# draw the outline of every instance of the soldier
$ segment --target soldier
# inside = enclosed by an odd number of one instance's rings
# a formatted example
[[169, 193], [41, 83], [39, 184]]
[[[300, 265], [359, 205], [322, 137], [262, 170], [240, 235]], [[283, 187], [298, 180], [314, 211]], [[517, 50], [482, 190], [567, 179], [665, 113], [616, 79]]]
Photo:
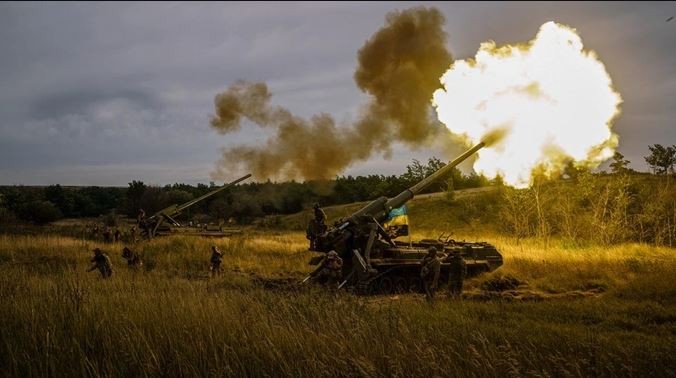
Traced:
[[323, 233], [326, 229], [326, 225], [325, 224], [326, 218], [327, 218], [325, 213], [318, 203], [315, 203], [313, 207], [314, 209], [314, 214], [315, 220], [316, 222], [319, 227], [319, 233]]
[[434, 298], [434, 295], [437, 287], [441, 264], [437, 256], [437, 249], [433, 246], [428, 249], [428, 253], [421, 261], [421, 270], [420, 275], [426, 295], [426, 299], [431, 302]]
[[141, 233], [142, 237], [144, 235], [143, 231], [145, 231], [145, 235], [149, 235], [148, 225], [147, 223], [145, 211], [143, 209], [139, 209], [139, 213], [137, 217], [137, 223], [139, 227], [139, 228], [142, 232]]
[[108, 243], [112, 242], [112, 233], [111, 231], [107, 226], [105, 230], [103, 233], [103, 237], [105, 242]]
[[136, 241], [136, 227], [134, 226], [132, 226], [130, 230], [130, 241], [133, 243], [137, 242]]
[[215, 246], [212, 246], [211, 249], [212, 253], [210, 261], [210, 270], [212, 274], [212, 276], [218, 275], [221, 271], [220, 267], [222, 260], [223, 253]]
[[139, 256], [134, 252], [127, 247], [125, 246], [122, 253], [122, 257], [127, 260], [128, 266], [130, 268], [135, 269], [139, 268], [143, 266], [143, 263]]
[[115, 231], [114, 234], [114, 241], [117, 242], [121, 241], [122, 234], [118, 227]]
[[[449, 261], [449, 285], [448, 283], [450, 297], [457, 297], [461, 296], [464, 278], [466, 277], [467, 273], [467, 269], [466, 264], [460, 252], [456, 250], [453, 254]], [[471, 251], [471, 247], [468, 246], [465, 248]]]
[[95, 239], [97, 239], [99, 235], [99, 228], [98, 226], [94, 226], [92, 230], [92, 237]]
[[137, 222], [139, 225], [145, 221], [145, 216], [146, 218], [145, 212], [143, 209], [139, 209], [139, 213], [137, 217]]
[[336, 252], [333, 250], [328, 253], [317, 268], [309, 275], [313, 280], [319, 282], [323, 282], [328, 286], [332, 288], [337, 288], [338, 282], [342, 276], [343, 261]]
[[310, 220], [310, 221], [306, 230], [306, 237], [310, 242], [309, 250], [317, 250], [317, 245], [316, 241], [318, 236], [327, 230], [327, 226], [325, 225], [326, 215], [319, 205], [319, 203], [315, 203], [313, 206], [314, 212], [314, 218]]
[[108, 256], [104, 253], [98, 248], [93, 249], [94, 257], [90, 261], [94, 264], [86, 271], [91, 273], [94, 269], [98, 269], [104, 279], [110, 277], [113, 272], [112, 265]]

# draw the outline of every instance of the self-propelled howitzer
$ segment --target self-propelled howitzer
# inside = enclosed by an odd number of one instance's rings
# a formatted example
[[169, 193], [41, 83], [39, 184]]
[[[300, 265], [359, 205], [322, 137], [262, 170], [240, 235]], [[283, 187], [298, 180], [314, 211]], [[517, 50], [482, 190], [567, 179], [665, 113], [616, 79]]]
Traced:
[[[502, 256], [492, 245], [483, 242], [479, 243], [459, 242], [451, 239], [428, 240], [406, 243], [395, 241], [396, 236], [382, 226], [393, 210], [402, 207], [416, 195], [440, 178], [448, 174], [451, 170], [485, 146], [485, 142], [481, 142], [421, 181], [392, 198], [380, 197], [349, 216], [338, 221], [324, 232], [317, 236], [313, 244], [315, 252], [327, 253], [334, 249], [343, 259], [343, 276], [347, 287], [352, 288], [361, 293], [387, 293], [421, 289], [420, 274], [420, 260], [431, 246], [436, 247], [442, 257], [456, 251], [460, 252], [467, 264], [469, 275], [493, 270], [502, 265]], [[448, 273], [448, 263], [445, 258], [442, 262], [442, 280]], [[316, 264], [320, 259], [314, 258], [310, 264]]]
[[186, 209], [238, 183], [252, 176], [248, 174], [242, 177], [241, 177], [236, 180], [209, 192], [199, 197], [182, 204], [174, 204], [166, 208], [161, 210], [149, 217], [144, 219], [140, 219], [141, 234], [146, 237], [151, 238], [157, 235], [158, 231], [165, 221], [176, 227], [181, 227], [181, 224], [174, 218]]

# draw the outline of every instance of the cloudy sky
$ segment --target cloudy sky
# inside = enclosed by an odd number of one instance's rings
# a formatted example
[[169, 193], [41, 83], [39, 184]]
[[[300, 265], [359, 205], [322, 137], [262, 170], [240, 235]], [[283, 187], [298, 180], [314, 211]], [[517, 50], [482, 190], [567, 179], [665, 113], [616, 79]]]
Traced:
[[[353, 120], [365, 98], [353, 82], [357, 51], [384, 23], [386, 12], [416, 5], [407, 3], [145, 3], [0, 3], [0, 184], [125, 185], [133, 179], [155, 184], [208, 182], [223, 146], [265, 143], [266, 131], [256, 128], [222, 136], [209, 127], [209, 116], [214, 112], [213, 97], [238, 79], [267, 82], [274, 96], [273, 101], [304, 117], [321, 112], [333, 114], [338, 120]], [[643, 160], [650, 144], [676, 145], [676, 20], [665, 20], [676, 13], [676, 3], [422, 3], [439, 8], [446, 17], [447, 45], [455, 58], [472, 57], [481, 42], [513, 43], [531, 40], [542, 23], [552, 20], [577, 28], [586, 47], [597, 52], [623, 98], [622, 112], [613, 129], [621, 136], [619, 149], [637, 169], [647, 169]], [[427, 149], [412, 151], [399, 145], [389, 161], [379, 156], [350, 168], [346, 174], [400, 174], [412, 158], [425, 159], [441, 152]]]

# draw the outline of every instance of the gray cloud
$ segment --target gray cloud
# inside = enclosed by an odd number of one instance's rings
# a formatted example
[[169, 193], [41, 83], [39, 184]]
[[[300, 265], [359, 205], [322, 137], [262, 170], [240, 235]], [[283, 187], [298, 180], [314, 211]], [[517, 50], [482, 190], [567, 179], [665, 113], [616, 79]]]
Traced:
[[[265, 129], [222, 136], [210, 129], [207, 122], [213, 110], [213, 97], [238, 79], [268, 82], [275, 102], [304, 117], [323, 112], [334, 115], [338, 121], [356, 119], [363, 96], [352, 80], [357, 50], [381, 26], [388, 11], [410, 7], [412, 3], [78, 3], [4, 3], [0, 3], [0, 138], [0, 184], [22, 183], [113, 184], [124, 185], [134, 178], [157, 183], [206, 181], [222, 147], [265, 142]], [[620, 149], [638, 169], [646, 167], [642, 158], [649, 143], [676, 144], [674, 99], [676, 94], [676, 24], [663, 21], [676, 10], [673, 3], [431, 3], [445, 13], [450, 51], [459, 59], [472, 55], [481, 42], [491, 38], [501, 43], [529, 40], [544, 21], [555, 20], [577, 28], [588, 48], [596, 49], [625, 100], [616, 128], [620, 135]], [[412, 157], [442, 156], [441, 148], [413, 151], [397, 146], [390, 162], [378, 156], [346, 173], [399, 173]]]

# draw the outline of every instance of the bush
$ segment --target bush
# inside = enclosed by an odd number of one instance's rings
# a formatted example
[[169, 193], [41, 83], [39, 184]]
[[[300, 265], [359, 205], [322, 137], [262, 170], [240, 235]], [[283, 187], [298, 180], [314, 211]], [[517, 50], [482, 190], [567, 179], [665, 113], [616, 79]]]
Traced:
[[19, 216], [23, 219], [39, 224], [45, 224], [62, 218], [62, 213], [54, 204], [49, 201], [33, 201], [25, 204], [20, 208]]

